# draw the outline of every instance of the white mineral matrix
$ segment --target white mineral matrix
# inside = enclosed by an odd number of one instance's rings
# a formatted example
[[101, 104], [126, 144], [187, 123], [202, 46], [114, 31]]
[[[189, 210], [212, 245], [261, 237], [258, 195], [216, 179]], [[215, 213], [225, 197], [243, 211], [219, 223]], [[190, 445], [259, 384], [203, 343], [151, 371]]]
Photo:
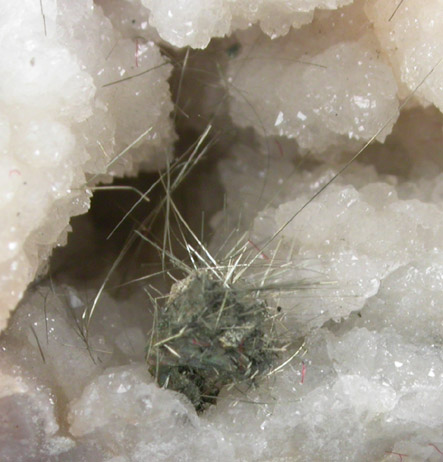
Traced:
[[[164, 166], [168, 150], [174, 141], [174, 130], [169, 115], [172, 108], [168, 83], [171, 67], [160, 54], [158, 46], [151, 40], [147, 22], [137, 24], [145, 35], [135, 43], [133, 37], [138, 31], [114, 27], [101, 8], [90, 1], [68, 2], [28, 0], [19, 2], [4, 0], [1, 7], [0, 34], [3, 51], [1, 55], [0, 116], [1, 179], [0, 194], [1, 219], [0, 238], [0, 330], [5, 327], [8, 314], [21, 298], [26, 287], [45, 263], [53, 247], [65, 243], [70, 217], [88, 211], [92, 187], [97, 183], [96, 175], [112, 176], [135, 173], [141, 167], [155, 170]], [[158, 67], [151, 72], [119, 85], [109, 85], [118, 80], [153, 68]], [[123, 156], [118, 154], [140, 136], [139, 141], [131, 152]]]
[[[441, 461], [443, 452], [443, 114], [443, 0], [105, 0], [73, 2], [66, 0], [2, 0], [0, 22], [2, 49], [0, 56], [0, 329], [5, 329], [0, 339], [0, 461], [10, 462], [283, 461]], [[144, 290], [122, 301], [105, 291], [86, 340], [78, 320], [97, 291], [50, 281], [33, 286], [7, 324], [9, 316], [36, 275], [43, 274], [52, 249], [66, 241], [70, 217], [87, 212], [96, 184], [117, 177], [162, 169], [171, 156], [177, 133], [202, 132], [208, 124], [228, 137], [221, 139], [217, 186], [203, 177], [191, 186], [203, 188], [192, 207], [212, 201], [224, 205], [210, 218], [214, 231], [209, 248], [215, 253], [246, 231], [253, 251], [280, 229], [279, 237], [264, 248], [257, 263], [278, 262], [282, 269], [281, 285], [297, 281], [310, 282], [302, 292], [283, 292], [276, 298], [287, 330], [305, 341], [303, 357], [296, 357], [271, 378], [245, 394], [224, 390], [216, 404], [199, 417], [185, 397], [158, 387], [143, 361], [149, 323]], [[294, 219], [294, 213], [334, 176], [344, 162], [375, 136], [373, 145]], [[180, 94], [171, 95], [173, 65], [179, 77]]]

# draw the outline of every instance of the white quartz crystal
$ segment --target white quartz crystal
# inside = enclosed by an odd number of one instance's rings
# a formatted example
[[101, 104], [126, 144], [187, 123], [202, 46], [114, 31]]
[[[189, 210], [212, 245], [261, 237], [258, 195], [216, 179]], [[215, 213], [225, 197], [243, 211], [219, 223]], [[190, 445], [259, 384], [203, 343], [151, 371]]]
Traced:
[[[303, 289], [303, 297], [295, 302], [293, 291], [279, 295], [279, 304], [287, 310], [288, 321], [294, 329], [301, 331], [322, 325], [327, 319], [343, 317], [362, 307], [368, 298], [379, 292], [380, 281], [400, 268], [422, 260], [436, 264], [437, 255], [443, 255], [443, 217], [441, 197], [435, 197], [436, 203], [422, 202], [411, 196], [414, 192], [408, 184], [397, 186], [398, 180], [391, 176], [379, 176], [372, 167], [354, 164], [292, 221], [293, 216], [309, 199], [315, 191], [328, 181], [339, 168], [320, 168], [299, 174], [289, 159], [264, 158], [257, 163], [256, 153], [242, 145], [233, 149], [235, 156], [219, 165], [227, 192], [228, 214], [221, 213], [215, 221], [222, 230], [224, 220], [230, 228], [242, 216], [245, 229], [253, 221], [250, 237], [251, 242], [260, 249], [266, 243], [261, 264], [266, 264], [266, 259], [290, 264], [289, 269], [279, 272], [277, 280], [282, 285], [306, 278], [313, 285]], [[441, 175], [422, 183], [424, 190], [431, 191], [441, 186]], [[278, 237], [269, 243], [269, 239], [283, 227]], [[258, 200], [255, 190], [263, 192]], [[267, 206], [254, 217], [257, 212], [265, 203]], [[221, 237], [215, 241], [215, 247], [222, 241]], [[320, 292], [325, 298], [317, 299]], [[436, 267], [431, 274], [439, 273]], [[424, 298], [422, 293], [416, 299]]]
[[0, 379], [0, 456], [2, 461], [9, 462], [26, 462], [32, 460], [44, 460], [53, 453], [63, 452], [75, 446], [75, 442], [70, 437], [58, 435], [60, 426], [57, 420], [55, 403], [57, 397], [50, 389], [32, 376], [29, 371], [9, 362], [3, 356], [0, 360], [0, 366], [2, 370], [8, 371], [8, 375], [1, 373]]
[[[2, 461], [27, 461], [30, 455], [51, 461], [128, 461], [132, 462], [174, 460], [216, 461], [233, 460], [262, 461], [330, 460], [334, 461], [362, 459], [370, 461], [387, 460], [390, 451], [411, 455], [422, 452], [433, 460], [438, 460], [437, 448], [441, 448], [443, 375], [443, 362], [439, 346], [423, 336], [419, 339], [402, 330], [403, 325], [413, 322], [408, 316], [380, 326], [373, 323], [369, 306], [343, 324], [320, 328], [306, 337], [305, 356], [295, 359], [280, 373], [263, 381], [258, 389], [250, 389], [246, 392], [224, 391], [217, 405], [198, 418], [189, 402], [176, 393], [159, 389], [138, 358], [133, 364], [121, 365], [114, 355], [114, 365], [103, 370], [103, 364], [96, 363], [94, 375], [83, 388], [78, 381], [77, 398], [67, 400], [56, 386], [55, 398], [44, 384], [44, 370], [51, 367], [49, 354], [46, 363], [39, 361], [40, 371], [15, 365], [2, 387], [9, 387], [0, 399], [1, 414], [9, 417], [2, 424], [2, 435], [11, 435], [0, 447]], [[0, 346], [14, 357], [26, 346], [28, 352], [40, 356], [34, 337], [18, 339], [5, 338]], [[54, 405], [63, 420], [67, 420], [69, 429], [59, 428], [54, 417]], [[89, 357], [76, 359], [80, 374], [89, 360], [91, 372], [94, 367]], [[64, 320], [56, 315], [49, 331], [63, 329]], [[113, 329], [103, 334], [111, 354]], [[39, 330], [42, 350], [46, 355], [51, 348]], [[109, 298], [105, 304], [114, 314], [119, 311], [118, 305]], [[377, 297], [389, 304], [389, 297], [380, 291]], [[47, 306], [50, 318], [55, 301], [50, 299]], [[13, 436], [7, 423], [18, 425]], [[59, 379], [67, 372], [60, 370], [53, 377]], [[430, 310], [422, 316], [430, 320], [434, 315]], [[138, 324], [137, 317], [132, 317], [126, 323]], [[60, 358], [69, 358], [61, 347]], [[20, 440], [27, 443], [25, 456]], [[104, 310], [96, 320], [103, 322]], [[16, 356], [15, 363], [27, 363]], [[72, 380], [75, 384], [78, 374], [72, 374]], [[27, 326], [17, 318], [17, 325]], [[408, 290], [415, 291], [411, 283]]]
[[[64, 269], [31, 287], [0, 337], [0, 462], [183, 462], [440, 461], [443, 453], [443, 114], [442, 68], [438, 66], [421, 86], [421, 81], [442, 57], [442, 0], [392, 0], [104, 0], [73, 2], [66, 0], [4, 0], [0, 18], [0, 331], [25, 289], [45, 263], [53, 247], [65, 242], [70, 217], [87, 211], [93, 187], [100, 180], [164, 167], [175, 139], [174, 124], [193, 139], [211, 123], [209, 138], [216, 143], [218, 180], [205, 172], [183, 187], [183, 196], [196, 198], [187, 208], [193, 224], [201, 219], [200, 203], [219, 213], [204, 218], [212, 227], [209, 248], [220, 260], [242, 235], [247, 259], [257, 257], [244, 275], [246, 282], [273, 289], [262, 296], [271, 309], [280, 308], [279, 328], [291, 344], [278, 360], [286, 365], [251, 388], [223, 389], [217, 403], [199, 416], [184, 396], [158, 388], [143, 359], [154, 309], [144, 289], [162, 294], [166, 280], [121, 287], [129, 276], [118, 268], [96, 306], [90, 323], [87, 314], [103, 278], [86, 282], [71, 278]], [[365, 142], [377, 134], [375, 143], [302, 211], [296, 214]], [[87, 264], [106, 267], [113, 259], [97, 251], [89, 254]], [[206, 50], [177, 50], [173, 47], [205, 48], [213, 37], [230, 37], [212, 41]], [[64, 266], [76, 267], [74, 248]], [[171, 82], [176, 95], [170, 96], [171, 62], [177, 66]], [[413, 100], [399, 112], [400, 104], [416, 90]], [[188, 140], [184, 137], [177, 150], [180, 155]], [[86, 233], [79, 240], [100, 240]], [[117, 206], [108, 202], [104, 215]], [[298, 356], [288, 358], [303, 343]], [[141, 137], [130, 151], [123, 150]]]
[[[0, 330], [4, 328], [9, 311], [15, 307], [28, 283], [32, 281], [39, 267], [43, 265], [54, 245], [65, 243], [70, 217], [87, 211], [91, 194], [85, 183], [95, 175], [103, 174], [112, 175], [136, 172], [140, 166], [152, 169], [162, 168], [174, 137], [169, 115], [172, 108], [167, 80], [171, 69], [149, 37], [123, 37], [92, 1], [79, 3], [47, 1], [42, 2], [43, 15], [38, 1], [5, 1], [2, 5], [0, 36], [3, 51], [0, 57], [0, 214], [2, 224], [0, 228]], [[148, 130], [131, 152], [117, 159], [116, 155]], [[137, 78], [109, 86], [105, 85], [156, 67], [156, 69]], [[91, 180], [89, 186], [95, 185], [96, 180]]]
[[430, 71], [435, 68], [434, 72], [426, 80], [417, 92], [422, 101], [435, 104], [439, 109], [443, 111], [443, 66], [439, 65], [443, 54], [443, 4], [441, 0], [429, 0], [425, 2], [418, 0], [409, 0], [401, 2], [394, 0], [367, 0], [365, 7], [369, 20], [374, 24], [374, 31], [379, 39], [383, 52], [388, 58], [398, 79], [403, 85], [403, 96], [415, 89]]
[[[356, 163], [314, 201], [262, 253], [280, 264], [282, 282], [304, 281], [304, 289], [281, 293], [283, 322], [293, 340], [305, 332], [304, 354], [295, 358], [278, 373], [261, 381], [259, 387], [241, 391], [223, 390], [217, 405], [198, 417], [187, 399], [173, 392], [159, 389], [145, 368], [143, 353], [149, 321], [145, 294], [118, 301], [104, 294], [89, 330], [88, 349], [77, 322], [87, 305], [88, 296], [66, 286], [40, 285], [19, 308], [0, 342], [2, 375], [0, 385], [0, 407], [7, 420], [3, 421], [3, 434], [10, 435], [11, 422], [19, 427], [0, 447], [0, 459], [7, 461], [26, 461], [29, 453], [49, 462], [178, 460], [193, 461], [248, 461], [361, 460], [389, 462], [403, 454], [412, 460], [438, 461], [442, 448], [443, 357], [441, 353], [442, 323], [441, 309], [443, 256], [441, 175], [438, 168], [442, 117], [434, 111], [423, 111], [414, 129], [420, 132], [420, 122], [428, 127], [427, 145], [417, 158], [417, 150], [409, 144], [416, 107], [402, 115], [398, 127], [387, 141], [402, 149], [408, 179], [378, 172], [371, 165]], [[297, 163], [274, 146], [269, 157], [239, 144], [218, 167], [227, 192], [225, 211], [214, 218], [217, 233], [212, 243], [227, 237], [223, 227], [241, 226], [232, 238], [251, 228], [250, 241], [259, 248], [274, 229], [330, 178], [335, 166], [319, 166], [313, 169], [295, 170]], [[385, 154], [383, 165], [386, 172], [396, 164], [396, 157], [386, 158], [386, 146], [378, 145], [370, 152], [376, 160]], [[264, 256], [247, 277], [253, 280], [269, 262]], [[24, 457], [21, 441], [26, 441], [28, 451]]]
[[[355, 140], [369, 140], [388, 120], [387, 127], [376, 137], [382, 142], [391, 130], [398, 114], [397, 86], [391, 68], [380, 58], [374, 34], [368, 27], [360, 5], [353, 5], [337, 11], [320, 15], [308, 26], [296, 31], [292, 31], [283, 38], [272, 40], [262, 35], [257, 30], [237, 34], [241, 52], [230, 61], [227, 73], [230, 97], [230, 114], [237, 125], [243, 127], [251, 126], [264, 136], [278, 135], [296, 139], [299, 146], [313, 155], [327, 151], [329, 158], [331, 148], [337, 146], [355, 149]], [[269, 89], [264, 95], [263, 88]]]
[[244, 29], [258, 23], [263, 31], [273, 38], [286, 34], [291, 27], [299, 27], [312, 21], [315, 9], [333, 9], [351, 3], [352, 0], [210, 0], [203, 2], [196, 0], [140, 0], [151, 11], [150, 24], [156, 28], [163, 39], [178, 47], [189, 46], [196, 48], [206, 48], [211, 38], [224, 36], [237, 29]]

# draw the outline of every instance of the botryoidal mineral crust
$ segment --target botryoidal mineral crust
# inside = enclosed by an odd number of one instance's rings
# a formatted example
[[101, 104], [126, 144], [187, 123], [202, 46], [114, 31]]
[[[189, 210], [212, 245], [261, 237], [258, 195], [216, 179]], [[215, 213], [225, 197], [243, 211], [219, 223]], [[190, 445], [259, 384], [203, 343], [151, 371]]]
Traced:
[[[398, 116], [397, 84], [390, 66], [379, 57], [377, 39], [359, 3], [332, 12], [318, 14], [313, 22], [299, 30], [292, 30], [284, 37], [273, 40], [265, 36], [257, 29], [250, 29], [236, 34], [240, 50], [229, 62], [227, 76], [229, 83], [230, 104], [229, 112], [236, 125], [242, 127], [251, 127], [264, 136], [277, 136], [296, 139], [299, 147], [309, 155], [331, 159], [335, 151], [353, 150], [372, 137], [381, 128], [380, 121], [389, 121], [386, 127], [376, 137], [381, 143], [391, 131]], [[266, 97], [263, 99], [263, 88], [267, 88]], [[344, 74], [344, 68], [353, 70]]]
[[[232, 34], [228, 40], [211, 41], [207, 50], [189, 52], [189, 72], [183, 75], [181, 103], [191, 129], [198, 130], [208, 121], [238, 135], [236, 142], [221, 141], [224, 156], [219, 163], [220, 179], [225, 191], [223, 211], [212, 218], [214, 255], [222, 246], [229, 248], [245, 230], [253, 250], [268, 242], [254, 268], [272, 261], [284, 268], [274, 284], [284, 287], [296, 280], [307, 281], [302, 290], [269, 296], [265, 306], [282, 306], [282, 324], [290, 331], [305, 336], [305, 356], [295, 358], [277, 374], [246, 391], [222, 388], [214, 405], [198, 417], [192, 404], [184, 395], [157, 386], [144, 358], [149, 324], [145, 292], [117, 301], [105, 292], [91, 324], [87, 342], [78, 323], [94, 294], [72, 286], [40, 284], [29, 292], [0, 339], [0, 461], [11, 462], [273, 461], [382, 461], [403, 460], [437, 462], [443, 450], [443, 294], [443, 115], [442, 65], [417, 88], [443, 56], [443, 6], [441, 0], [270, 1], [184, 0], [11, 1], [5, 0], [0, 19], [0, 220], [0, 329], [55, 245], [64, 243], [71, 215], [87, 212], [91, 191], [83, 185], [144, 169], [161, 169], [175, 139], [168, 79], [172, 69], [159, 50], [179, 46], [206, 47], [211, 38]], [[337, 172], [344, 159], [386, 124], [366, 153], [293, 220], [294, 213]], [[122, 150], [147, 131], [135, 147], [113, 162]], [[400, 103], [416, 89], [415, 97], [399, 112]], [[279, 239], [268, 240], [280, 228]]]
[[[190, 401], [180, 394], [157, 387], [143, 360], [147, 328], [146, 311], [139, 308], [147, 299], [117, 301], [105, 294], [91, 329], [88, 352], [76, 328], [73, 315], [80, 316], [85, 306], [79, 293], [66, 287], [40, 287], [14, 315], [12, 324], [0, 341], [2, 371], [7, 371], [0, 406], [16, 422], [20, 416], [37, 423], [24, 435], [22, 426], [1, 443], [0, 450], [21, 454], [13, 443], [18, 437], [27, 440], [28, 453], [52, 462], [48, 447], [65, 462], [118, 460], [136, 462], [170, 460], [222, 461], [307, 460], [341, 461], [345, 459], [389, 462], [386, 452], [406, 453], [413, 460], [438, 460], [438, 453], [431, 444], [442, 448], [443, 363], [441, 354], [443, 286], [441, 276], [443, 270], [441, 174], [425, 180], [404, 182], [391, 175], [377, 174], [372, 166], [357, 164], [334, 187], [327, 190], [307, 217], [297, 220], [285, 233], [280, 247], [270, 247], [266, 252], [269, 258], [279, 249], [274, 261], [288, 259], [287, 242], [293, 242], [294, 252], [283, 273], [286, 280], [308, 280], [312, 286], [288, 299], [281, 297], [282, 321], [292, 332], [305, 329], [305, 356], [295, 359], [277, 375], [244, 392], [221, 390], [216, 404], [198, 418]], [[281, 179], [286, 177], [290, 164], [279, 160], [269, 166], [268, 184], [262, 199], [274, 198], [274, 206], [254, 219], [254, 244], [274, 228], [263, 226], [263, 219], [272, 222], [287, 219], [287, 205], [331, 176], [324, 166], [313, 172], [297, 173], [296, 180], [281, 192]], [[238, 145], [220, 168], [228, 190], [226, 219], [239, 218], [235, 208], [244, 205], [252, 217], [262, 182], [260, 162], [253, 170], [249, 157], [258, 153]], [[69, 434], [58, 430], [54, 394], [68, 411]], [[0, 427], [0, 435], [10, 435], [8, 425]], [[38, 302], [45, 298], [46, 319]], [[46, 362], [42, 361], [36, 337], [40, 342]], [[425, 123], [440, 120], [434, 112]], [[331, 320], [346, 315], [346, 320], [336, 324]]]
[[[39, 2], [7, 0], [1, 3], [0, 38], [3, 50], [0, 61], [0, 330], [4, 329], [9, 313], [21, 298], [26, 287], [45, 263], [54, 245], [65, 245], [71, 216], [85, 213], [89, 207], [92, 187], [101, 179], [136, 173], [140, 168], [156, 170], [163, 167], [174, 140], [174, 130], [169, 115], [173, 107], [167, 82], [171, 69], [150, 37], [150, 30], [141, 24], [136, 49], [133, 38], [138, 32], [136, 28], [127, 36], [127, 29], [115, 27], [92, 0], [77, 2], [45, 0], [43, 17]], [[119, 153], [149, 129], [131, 152], [115, 160]], [[137, 78], [109, 86], [107, 84], [149, 69], [156, 69]]]
[[[230, 116], [238, 127], [251, 127], [265, 137], [272, 135], [296, 139], [302, 153], [329, 161], [355, 149], [377, 132], [382, 122], [388, 122], [376, 139], [384, 141], [398, 115], [399, 99], [409, 95], [441, 58], [442, 7], [439, 0], [411, 0], [400, 6], [393, 0], [318, 1], [278, 0], [263, 2], [214, 0], [210, 2], [171, 0], [164, 1], [138, 0], [86, 1], [80, 5], [50, 0], [41, 5], [33, 0], [18, 3], [7, 0], [2, 7], [0, 33], [3, 49], [10, 51], [2, 55], [0, 100], [0, 175], [2, 180], [0, 190], [2, 226], [0, 233], [0, 330], [4, 329], [9, 313], [20, 299], [27, 285], [45, 265], [53, 247], [65, 244], [70, 217], [88, 211], [91, 191], [84, 185], [93, 186], [98, 180], [124, 174], [134, 174], [141, 168], [154, 170], [162, 167], [174, 141], [168, 80], [172, 68], [160, 54], [159, 45], [165, 40], [176, 46], [206, 47], [210, 39], [239, 31], [235, 37], [236, 53], [228, 53], [231, 58], [214, 61], [210, 53], [207, 57], [208, 71], [197, 76], [204, 93], [186, 102], [186, 110], [201, 121], [212, 118], [220, 89], [227, 84], [229, 104], [224, 110], [215, 109], [223, 121]], [[443, 66], [439, 66], [416, 92], [419, 104], [442, 106]], [[120, 152], [146, 132], [135, 147], [113, 162]], [[196, 86], [191, 82], [185, 90], [194, 95]]]
[[352, 2], [352, 0], [275, 0], [271, 1], [263, 0], [210, 0], [203, 3], [198, 0], [142, 0], [143, 4], [151, 11], [150, 22], [152, 26], [156, 28], [163, 39], [172, 44], [179, 47], [190, 46], [194, 48], [206, 48], [211, 38], [226, 36], [238, 29], [245, 29], [254, 24], [259, 24], [262, 31], [273, 38], [287, 34], [291, 27], [297, 28], [312, 21], [315, 9], [334, 9]]

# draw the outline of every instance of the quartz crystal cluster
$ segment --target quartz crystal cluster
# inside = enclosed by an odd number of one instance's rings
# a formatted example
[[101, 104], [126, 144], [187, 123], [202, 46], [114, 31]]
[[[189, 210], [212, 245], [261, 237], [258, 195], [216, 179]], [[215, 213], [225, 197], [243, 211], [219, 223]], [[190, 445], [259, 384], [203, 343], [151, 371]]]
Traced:
[[[0, 184], [0, 330], [5, 327], [8, 314], [20, 299], [28, 283], [32, 281], [40, 267], [44, 265], [54, 245], [65, 243], [70, 217], [88, 211], [91, 192], [90, 187], [95, 185], [99, 175], [113, 176], [134, 173], [141, 167], [155, 170], [163, 167], [174, 138], [174, 130], [169, 116], [172, 109], [168, 82], [171, 67], [160, 54], [158, 46], [152, 41], [148, 26], [138, 23], [140, 30], [126, 31], [124, 23], [120, 32], [93, 2], [44, 1], [41, 8], [38, 1], [4, 1], [0, 22], [0, 40], [4, 51], [0, 58]], [[119, 156], [120, 152], [140, 137], [139, 142], [128, 155]], [[141, 76], [116, 84], [111, 83], [137, 74]]]
[[[0, 460], [7, 462], [286, 461], [440, 461], [443, 453], [443, 67], [443, 4], [441, 0], [266, 0], [185, 0], [3, 1], [0, 23], [0, 217]], [[206, 219], [213, 229], [208, 249], [219, 259], [246, 234], [246, 248], [256, 259], [243, 278], [272, 286], [263, 303], [279, 310], [279, 325], [294, 342], [304, 341], [303, 352], [291, 359], [291, 347], [280, 357], [283, 368], [248, 389], [217, 389], [217, 403], [199, 416], [188, 396], [158, 386], [144, 359], [153, 314], [147, 294], [140, 288], [118, 298], [104, 290], [87, 330], [81, 317], [98, 291], [59, 275], [56, 280], [32, 285], [5, 327], [9, 315], [36, 274], [41, 273], [53, 247], [65, 243], [70, 217], [87, 211], [94, 187], [101, 181], [165, 167], [178, 133], [201, 133], [208, 123], [218, 143], [217, 181], [209, 180], [190, 207], [199, 218], [202, 204], [220, 203], [219, 211]], [[376, 141], [313, 201], [303, 207], [367, 141]], [[207, 179], [202, 176], [190, 186], [195, 189]], [[171, 97], [170, 83], [181, 92]], [[272, 281], [265, 278], [272, 264]]]
[[[236, 125], [243, 127], [252, 126], [264, 136], [280, 136], [296, 139], [299, 146], [307, 152], [317, 156], [323, 152], [330, 158], [335, 147], [339, 146], [339, 151], [355, 149], [357, 140], [368, 140], [381, 129], [384, 122], [389, 121], [386, 127], [378, 134], [377, 139], [383, 141], [392, 128], [398, 114], [397, 84], [391, 68], [380, 55], [376, 37], [358, 3], [331, 13], [319, 13], [313, 22], [299, 30], [293, 30], [283, 37], [272, 40], [254, 28], [237, 34], [240, 50], [236, 57], [230, 60], [227, 72], [231, 100], [230, 113]], [[269, 88], [264, 96], [262, 88]], [[352, 73], [343, 71], [352, 68]]]
[[196, 48], [205, 48], [212, 37], [222, 37], [238, 29], [245, 29], [254, 24], [259, 24], [262, 31], [273, 38], [286, 34], [291, 27], [298, 28], [312, 21], [315, 9], [334, 9], [352, 2], [352, 0], [276, 0], [272, 1], [262, 0], [209, 0], [203, 4], [198, 0], [140, 0], [151, 11], [150, 24], [156, 28], [163, 39], [178, 47], [189, 46]]

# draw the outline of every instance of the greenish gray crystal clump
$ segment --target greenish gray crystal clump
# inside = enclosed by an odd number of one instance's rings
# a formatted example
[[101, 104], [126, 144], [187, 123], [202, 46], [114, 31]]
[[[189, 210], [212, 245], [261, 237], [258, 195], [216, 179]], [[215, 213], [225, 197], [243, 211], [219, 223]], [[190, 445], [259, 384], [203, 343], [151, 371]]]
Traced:
[[274, 321], [269, 309], [263, 301], [258, 298], [255, 292], [238, 282], [234, 287], [202, 271], [193, 274], [175, 285], [166, 306], [159, 312], [152, 339], [148, 346], [147, 360], [150, 372], [155, 376], [160, 386], [180, 392], [189, 398], [197, 411], [202, 411], [215, 402], [222, 387], [240, 384], [251, 384], [270, 370], [277, 356], [278, 344], [273, 329]]

